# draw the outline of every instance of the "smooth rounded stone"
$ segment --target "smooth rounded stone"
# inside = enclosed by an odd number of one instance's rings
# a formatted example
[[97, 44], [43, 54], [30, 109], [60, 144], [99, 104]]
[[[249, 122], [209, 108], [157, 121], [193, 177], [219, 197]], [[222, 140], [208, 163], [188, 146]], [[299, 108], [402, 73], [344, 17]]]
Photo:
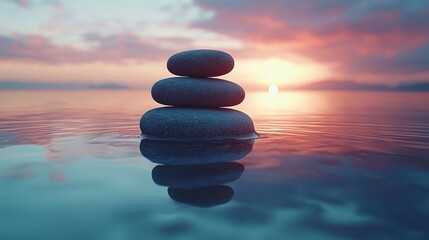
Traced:
[[140, 127], [143, 139], [162, 140], [192, 140], [196, 141], [207, 140], [249, 139], [253, 139], [257, 137], [252, 120], [248, 115], [239, 111], [231, 109], [215, 109], [193, 108], [165, 107], [150, 110], [143, 115], [140, 121]]
[[155, 183], [159, 185], [180, 188], [193, 188], [223, 184], [234, 181], [240, 178], [243, 173], [245, 168], [242, 164], [234, 162], [230, 162], [224, 163], [198, 165], [185, 165], [179, 166], [159, 165], [152, 169], [152, 178]]
[[150, 161], [161, 164], [170, 165], [192, 165], [201, 164], [201, 165], [234, 161], [244, 158], [253, 150], [254, 139], [246, 140], [214, 141], [204, 141], [200, 142], [196, 141], [162, 141], [142, 139], [140, 145], [140, 151], [142, 155]]
[[188, 204], [193, 206], [206, 208], [224, 204], [228, 202], [232, 199], [234, 195], [234, 191], [231, 187], [223, 185], [216, 185], [214, 186], [210, 186], [198, 188], [178, 188], [168, 187], [168, 193], [171, 199], [181, 203]]
[[167, 67], [169, 71], [173, 74], [180, 76], [199, 77], [214, 77], [224, 75], [230, 72], [234, 67], [234, 60], [232, 56], [225, 52], [217, 50], [212, 50], [203, 49], [199, 50], [193, 50], [181, 52], [175, 54], [168, 59], [167, 63]]
[[245, 98], [245, 92], [243, 88], [237, 84], [226, 80], [211, 78], [200, 78], [178, 77], [174, 77], [161, 80], [154, 84], [151, 91], [152, 97], [155, 101], [161, 104], [185, 107], [196, 107], [213, 108], [231, 106], [239, 105]]

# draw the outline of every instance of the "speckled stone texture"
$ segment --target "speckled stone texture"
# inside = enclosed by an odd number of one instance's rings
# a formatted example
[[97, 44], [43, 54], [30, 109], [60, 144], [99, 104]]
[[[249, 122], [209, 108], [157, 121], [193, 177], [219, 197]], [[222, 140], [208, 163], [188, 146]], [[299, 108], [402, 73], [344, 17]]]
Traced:
[[256, 136], [253, 122], [249, 116], [239, 111], [231, 109], [216, 109], [194, 108], [164, 107], [150, 110], [143, 115], [140, 121], [140, 128], [142, 132], [142, 137], [149, 139], [172, 140], [219, 140], [253, 138]]
[[245, 169], [242, 164], [234, 162], [230, 162], [224, 163], [198, 165], [191, 165], [173, 166], [157, 165], [152, 171], [152, 180], [159, 185], [180, 188], [193, 188], [217, 185], [228, 183], [236, 180], [240, 178]]
[[162, 141], [142, 139], [140, 145], [140, 151], [143, 156], [154, 163], [169, 165], [184, 165], [207, 164], [235, 161], [245, 157], [253, 150], [254, 139], [246, 140], [218, 141]]
[[216, 50], [210, 50], [202, 49], [200, 50], [193, 50], [181, 52], [174, 55], [169, 58], [167, 63], [167, 67], [170, 72], [175, 75], [181, 76], [198, 77], [212, 77], [221, 76], [226, 74], [230, 72], [234, 67], [234, 60], [232, 56], [222, 51]]
[[185, 107], [198, 107], [213, 108], [239, 105], [245, 98], [245, 90], [237, 84], [226, 80], [211, 78], [200, 78], [178, 77], [174, 77], [161, 80], [155, 83], [152, 88], [151, 93], [154, 100], [159, 103], [165, 105], [169, 105]]

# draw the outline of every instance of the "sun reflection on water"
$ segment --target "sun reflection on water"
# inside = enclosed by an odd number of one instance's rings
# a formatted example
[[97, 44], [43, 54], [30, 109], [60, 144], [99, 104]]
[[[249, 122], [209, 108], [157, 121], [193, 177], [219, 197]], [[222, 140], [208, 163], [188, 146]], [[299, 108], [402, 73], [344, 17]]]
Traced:
[[323, 94], [319, 94], [302, 92], [290, 92], [285, 91], [281, 92], [278, 92], [274, 94], [270, 92], [260, 92], [252, 93], [251, 97], [246, 98], [245, 102], [240, 105], [240, 107], [244, 112], [248, 113], [252, 116], [267, 115], [281, 115], [281, 117], [287, 117], [293, 115], [319, 114], [327, 107], [326, 98]]

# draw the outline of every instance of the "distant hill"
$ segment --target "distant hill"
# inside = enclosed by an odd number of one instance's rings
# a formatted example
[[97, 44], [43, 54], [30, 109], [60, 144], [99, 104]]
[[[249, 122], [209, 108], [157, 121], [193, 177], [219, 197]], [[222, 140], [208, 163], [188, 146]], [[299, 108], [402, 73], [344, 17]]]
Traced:
[[417, 83], [400, 85], [395, 87], [391, 87], [386, 85], [377, 84], [373, 84], [357, 83], [353, 81], [340, 81], [331, 80], [327, 81], [324, 81], [312, 83], [295, 88], [295, 90], [306, 90], [329, 91], [429, 91], [429, 82], [421, 83]]
[[401, 85], [395, 88], [394, 89], [398, 91], [429, 91], [429, 83], [427, 82], [425, 83], [418, 83], [407, 85]]
[[64, 83], [52, 83], [32, 82], [10, 81], [0, 81], [0, 89], [20, 90], [18, 89], [25, 90], [25, 89], [32, 90], [40, 90], [44, 89], [48, 90], [61, 89], [127, 89], [130, 87], [114, 83], [93, 84], [83, 83], [72, 83], [68, 82]]
[[357, 91], [355, 90], [364, 91], [384, 91], [389, 90], [391, 89], [387, 86], [383, 85], [378, 85], [364, 84], [358, 83], [351, 81], [320, 81], [322, 82], [317, 82], [308, 84], [297, 88], [299, 90], [338, 90], [347, 91], [352, 90]]
[[127, 86], [114, 83], [105, 83], [107, 84], [91, 85], [87, 88], [94, 89], [129, 89], [129, 87]]

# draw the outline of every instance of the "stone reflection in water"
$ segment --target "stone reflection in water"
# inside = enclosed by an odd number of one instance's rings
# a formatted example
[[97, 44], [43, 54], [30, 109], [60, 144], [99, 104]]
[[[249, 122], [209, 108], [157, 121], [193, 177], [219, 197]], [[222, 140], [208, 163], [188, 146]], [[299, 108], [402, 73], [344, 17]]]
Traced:
[[197, 188], [189, 188], [191, 189], [183, 188], [171, 188], [173, 187], [168, 188], [168, 193], [171, 198], [176, 201], [179, 202], [199, 207], [210, 207], [219, 205], [224, 204], [228, 202], [232, 199], [234, 194], [234, 190], [230, 187], [225, 185], [215, 185], [213, 186], [209, 186]]
[[245, 170], [245, 166], [237, 162], [232, 162], [244, 158], [252, 151], [254, 140], [224, 141], [191, 142], [169, 141], [161, 141], [147, 140], [143, 139], [140, 144], [140, 150], [142, 155], [152, 162], [162, 164], [155, 167], [152, 171], [152, 177], [154, 182], [159, 185], [168, 187], [168, 195], [175, 201], [199, 207], [210, 207], [227, 203], [233, 198], [234, 190], [225, 184], [238, 180]]
[[244, 171], [244, 167], [242, 164], [235, 162], [227, 162], [225, 163], [216, 163], [200, 165], [183, 165], [179, 166], [167, 165], [157, 165], [152, 171], [152, 177], [155, 183], [159, 185], [180, 188], [194, 188], [227, 183], [239, 179]]
[[213, 141], [204, 141], [200, 142], [186, 141], [161, 141], [142, 139], [140, 145], [141, 154], [152, 162], [167, 165], [199, 165], [204, 164], [235, 161], [243, 158], [252, 151], [254, 141], [253, 139], [249, 140]]

